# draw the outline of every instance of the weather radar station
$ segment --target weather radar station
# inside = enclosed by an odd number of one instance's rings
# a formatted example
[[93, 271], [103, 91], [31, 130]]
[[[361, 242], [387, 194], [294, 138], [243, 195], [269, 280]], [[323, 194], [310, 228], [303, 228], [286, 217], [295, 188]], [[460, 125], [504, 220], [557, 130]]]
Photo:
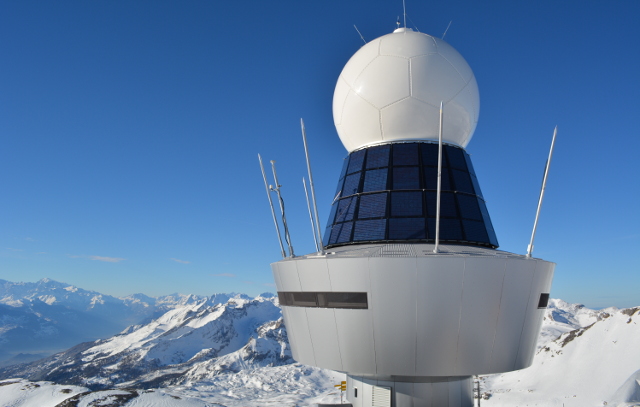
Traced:
[[[333, 99], [333, 117], [339, 138], [348, 151], [333, 199], [324, 237], [320, 231], [304, 124], [302, 130], [311, 194], [307, 201], [317, 252], [299, 256], [294, 255], [287, 227], [275, 167], [272, 161], [275, 185], [270, 187], [260, 158], [261, 168], [283, 258], [271, 265], [294, 359], [301, 363], [347, 373], [346, 399], [355, 407], [473, 406], [472, 376], [520, 370], [531, 365], [551, 286], [555, 263], [532, 257], [533, 242], [553, 145], [547, 163], [531, 241], [526, 255], [501, 251], [471, 160], [465, 149], [474, 134], [479, 114], [479, 93], [474, 73], [461, 55], [446, 41], [402, 26], [391, 33], [366, 43], [346, 63], [337, 81]], [[282, 219], [277, 221], [272, 194], [280, 204]]]

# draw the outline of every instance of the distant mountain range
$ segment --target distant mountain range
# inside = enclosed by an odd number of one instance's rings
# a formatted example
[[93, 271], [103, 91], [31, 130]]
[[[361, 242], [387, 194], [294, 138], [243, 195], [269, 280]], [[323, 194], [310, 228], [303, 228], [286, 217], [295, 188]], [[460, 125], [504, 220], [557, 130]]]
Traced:
[[[38, 290], [13, 290], [11, 295], [5, 294], [2, 301], [23, 302], [17, 308], [3, 303], [9, 311], [28, 306], [65, 308], [71, 316], [91, 310], [110, 304], [135, 318], [147, 319], [146, 323], [132, 325], [112, 337], [78, 344], [72, 348], [35, 362], [6, 366], [0, 370], [0, 405], [58, 407], [74, 405], [129, 406], [143, 407], [160, 405], [172, 407], [199, 406], [256, 407], [340, 402], [340, 395], [332, 386], [344, 378], [342, 374], [295, 363], [292, 358], [277, 298], [268, 293], [252, 299], [244, 295], [226, 294], [210, 297], [184, 296], [177, 295], [159, 298], [139, 296], [117, 299], [43, 279]], [[538, 344], [538, 351], [530, 368], [508, 373], [481, 377], [482, 407], [499, 407], [526, 405], [578, 407], [589, 406], [640, 406], [640, 308], [591, 310], [581, 305], [554, 299], [549, 302]], [[35, 312], [28, 318], [21, 320], [5, 314], [0, 310], [0, 321], [13, 321], [13, 330], [33, 331], [42, 315]], [[52, 326], [72, 323], [61, 320]], [[52, 313], [63, 320], [64, 313]], [[20, 321], [32, 324], [22, 328]], [[47, 329], [40, 328], [46, 339]], [[166, 312], [154, 318], [164, 308]]]
[[0, 366], [38, 359], [69, 348], [79, 343], [109, 337], [116, 334], [131, 325], [144, 324], [175, 308], [204, 301], [211, 305], [225, 303], [231, 298], [235, 297], [249, 299], [245, 294], [216, 294], [209, 297], [175, 294], [155, 298], [140, 294], [119, 298], [79, 288], [72, 285], [48, 279], [43, 279], [35, 283], [17, 283], [0, 280]]

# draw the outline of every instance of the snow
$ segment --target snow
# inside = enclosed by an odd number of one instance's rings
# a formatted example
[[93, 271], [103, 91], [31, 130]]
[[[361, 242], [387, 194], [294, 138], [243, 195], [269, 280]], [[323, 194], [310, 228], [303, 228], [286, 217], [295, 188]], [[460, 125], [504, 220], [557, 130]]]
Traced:
[[[31, 382], [22, 379], [0, 380], [0, 407], [49, 407], [74, 396], [78, 406], [213, 406], [242, 407], [308, 405], [340, 402], [340, 394], [332, 386], [345, 378], [344, 374], [294, 363], [291, 357], [286, 332], [276, 297], [266, 295], [251, 299], [243, 295], [219, 295], [215, 297], [174, 296], [169, 301], [178, 304], [150, 323], [129, 328], [120, 334], [68, 354], [60, 354], [45, 363], [35, 363], [45, 370], [24, 370], [26, 378], [35, 371], [35, 377], [56, 380], [46, 375], [59, 373], [61, 378], [72, 378], [87, 387], [60, 385], [43, 381]], [[613, 406], [623, 407], [640, 406], [640, 308], [595, 310], [553, 299], [546, 311], [537, 353], [530, 369], [482, 377], [481, 389], [490, 397], [482, 402], [482, 407], [532, 406], [565, 407]], [[4, 322], [18, 326], [22, 317], [4, 315]], [[142, 294], [129, 298], [130, 303], [147, 300]], [[152, 391], [143, 388], [164, 386]], [[215, 302], [226, 297], [227, 301], [222, 304]], [[82, 376], [89, 370], [91, 376]]]
[[[555, 329], [562, 330], [561, 324], [570, 325], [574, 323], [583, 324], [580, 329], [564, 333], [554, 340], [544, 344], [537, 353], [531, 367], [518, 371], [496, 375], [486, 376], [483, 380], [482, 389], [492, 394], [489, 400], [482, 402], [483, 406], [490, 407], [523, 405], [552, 407], [559, 406], [572, 407], [629, 405], [624, 403], [637, 401], [637, 391], [632, 383], [638, 376], [640, 363], [640, 317], [638, 309], [623, 310], [611, 309], [596, 311], [586, 309], [576, 311], [576, 318], [567, 318], [565, 322], [560, 322], [556, 319], [545, 323], [544, 330]], [[553, 308], [546, 313], [554, 313]]]
[[310, 405], [320, 403], [340, 403], [340, 393], [332, 386], [346, 379], [344, 374], [328, 370], [302, 365], [297, 363], [283, 366], [264, 367], [257, 369], [242, 370], [238, 373], [232, 373], [215, 376], [208, 379], [194, 382], [187, 382], [183, 385], [170, 388], [175, 394], [183, 394], [187, 396], [197, 396], [208, 402], [221, 404], [228, 407], [242, 407]]
[[20, 379], [0, 380], [0, 405], [4, 407], [53, 407], [65, 400], [87, 390], [86, 388], [76, 386], [58, 385], [48, 382], [32, 382]]

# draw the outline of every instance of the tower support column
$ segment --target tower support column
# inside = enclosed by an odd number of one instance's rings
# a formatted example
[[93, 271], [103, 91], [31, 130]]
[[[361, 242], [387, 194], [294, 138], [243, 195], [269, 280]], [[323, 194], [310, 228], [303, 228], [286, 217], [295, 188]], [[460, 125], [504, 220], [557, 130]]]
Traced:
[[355, 407], [473, 407], [473, 383], [472, 376], [430, 377], [366, 377], [351, 375], [347, 375], [347, 400]]

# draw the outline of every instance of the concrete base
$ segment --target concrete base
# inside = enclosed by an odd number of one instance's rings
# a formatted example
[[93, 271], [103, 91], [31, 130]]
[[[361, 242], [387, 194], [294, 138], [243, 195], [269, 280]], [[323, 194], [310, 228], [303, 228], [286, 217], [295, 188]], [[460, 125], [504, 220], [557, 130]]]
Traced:
[[360, 377], [347, 375], [347, 393], [346, 397], [353, 407], [473, 407], [473, 382], [471, 376], [455, 377], [428, 377], [416, 378], [412, 381], [399, 381], [393, 378], [385, 379], [370, 377]]

